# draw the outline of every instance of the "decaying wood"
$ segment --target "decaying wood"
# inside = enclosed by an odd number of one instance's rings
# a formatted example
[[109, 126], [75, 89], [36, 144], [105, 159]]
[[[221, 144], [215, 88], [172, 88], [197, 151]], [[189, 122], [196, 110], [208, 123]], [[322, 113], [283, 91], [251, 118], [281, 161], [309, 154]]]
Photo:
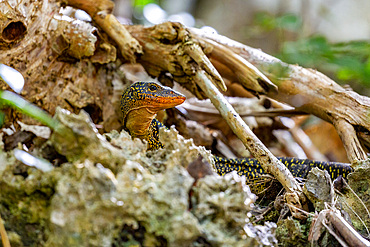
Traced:
[[[237, 54], [228, 49], [224, 46], [217, 43], [216, 41], [212, 43], [213, 48], [208, 56], [212, 57], [214, 60], [220, 62], [217, 64], [221, 64], [231, 70], [237, 79], [240, 84], [247, 90], [255, 94], [265, 94], [270, 91], [277, 91], [277, 86], [274, 84], [263, 74], [256, 68], [246, 60]], [[250, 83], [257, 81], [259, 83]]]
[[341, 215], [338, 211], [339, 210], [330, 210], [327, 216], [330, 222], [345, 240], [350, 246], [370, 246], [370, 242], [361, 236]]
[[[267, 92], [268, 96], [279, 101], [287, 103], [299, 110], [305, 112], [315, 115], [333, 124], [340, 136], [346, 149], [348, 158], [351, 162], [355, 160], [363, 160], [367, 159], [366, 153], [360, 144], [359, 135], [363, 143], [369, 143], [369, 136], [365, 133], [370, 130], [369, 112], [370, 104], [370, 99], [355, 92], [347, 90], [320, 72], [310, 69], [306, 69], [296, 65], [291, 65], [284, 63], [278, 59], [266, 54], [259, 50], [252, 48], [229, 39], [221, 35], [207, 34], [196, 29], [191, 30], [205, 46], [212, 46], [213, 42], [218, 42], [250, 62], [268, 76], [270, 80], [278, 86], [278, 92]], [[233, 81], [238, 82], [235, 76]]]
[[[6, 1], [1, 1], [0, 6], [0, 62], [12, 67], [20, 72], [26, 81], [21, 95], [31, 102], [41, 107], [53, 115], [57, 106], [61, 107], [76, 113], [83, 109], [89, 113], [96, 123], [101, 123], [105, 131], [121, 128], [119, 110], [119, 97], [122, 92], [122, 85], [118, 83], [124, 80], [123, 76], [117, 73], [117, 67], [122, 63], [118, 60], [114, 63], [116, 59], [116, 48], [100, 36], [98, 41], [95, 32], [96, 28], [90, 24], [71, 18], [63, 18], [58, 14], [60, 7], [54, 2], [34, 1], [25, 3], [21, 1], [13, 7]], [[8, 125], [15, 123], [20, 119], [27, 124], [33, 124], [37, 122], [8, 110], [6, 118]], [[0, 81], [1, 89], [9, 89], [6, 84]], [[12, 40], [7, 34], [4, 40], [4, 34], [13, 33]], [[20, 27], [25, 32], [17, 32]], [[108, 67], [101, 64], [111, 63]], [[115, 83], [116, 89], [111, 85]]]
[[[112, 7], [111, 3], [104, 1], [88, 1], [74, 0], [67, 3], [87, 11], [95, 21], [117, 44], [125, 61], [137, 61], [143, 65], [149, 75], [156, 77], [165, 84], [171, 84], [174, 79], [199, 98], [209, 97], [254, 156], [262, 163], [264, 169], [272, 173], [290, 193], [286, 197], [291, 204], [301, 208], [300, 201], [304, 203], [300, 187], [289, 172], [257, 139], [228, 105], [217, 89], [212, 87], [211, 81], [222, 90], [227, 89], [221, 77], [226, 66], [233, 69], [227, 72], [235, 82], [241, 82], [244, 88], [256, 94], [265, 94], [274, 99], [288, 103], [301, 111], [308, 112], [334, 123], [345, 145], [350, 160], [365, 159], [366, 155], [357, 138], [356, 131], [370, 130], [367, 116], [370, 103], [368, 98], [344, 89], [328, 78], [320, 73], [293, 65], [288, 65], [255, 49], [228, 40], [227, 42], [217, 35], [208, 36], [196, 30], [190, 31], [178, 23], [165, 23], [148, 28], [141, 26], [123, 26], [110, 14]], [[6, 5], [8, 15], [1, 13], [0, 61], [20, 71], [25, 77], [27, 83], [23, 93], [25, 97], [53, 114], [57, 105], [76, 112], [82, 109], [89, 109], [92, 116], [108, 130], [119, 127], [118, 100], [117, 94], [109, 84], [117, 86], [119, 60], [107, 67], [99, 65], [114, 61], [116, 57], [112, 45], [101, 37], [97, 40], [94, 33], [95, 28], [91, 25], [80, 21], [68, 21], [56, 17], [59, 7], [53, 2], [48, 4], [40, 1], [29, 5], [25, 16], [21, 9]], [[203, 52], [207, 53], [219, 69], [215, 69]], [[249, 61], [271, 78], [270, 80], [247, 62]], [[81, 52], [76, 54], [75, 47], [82, 47]], [[230, 55], [229, 59], [222, 57], [223, 52]], [[366, 141], [366, 134], [360, 137]], [[15, 30], [8, 30], [14, 26]]]
[[195, 84], [194, 77], [198, 70], [204, 70], [211, 77], [213, 82], [222, 90], [226, 90], [226, 86], [218, 72], [212, 65], [200, 48], [192, 39], [189, 32], [179, 23], [167, 23], [169, 22], [146, 28], [142, 26], [127, 26], [128, 31], [136, 38], [143, 48], [143, 54], [138, 60], [145, 68], [149, 75], [156, 77], [165, 85], [171, 84], [174, 79], [190, 91], [199, 98], [205, 98], [205, 93]]
[[67, 3], [69, 5], [76, 8], [85, 10], [93, 19], [116, 43], [119, 48], [120, 48], [121, 56], [127, 61], [134, 63], [136, 62], [136, 57], [142, 53], [142, 49], [138, 42], [135, 40], [125, 28], [116, 18], [112, 13], [114, 5], [113, 1], [107, 0], [90, 0], [86, 1], [74, 0], [68, 0]]

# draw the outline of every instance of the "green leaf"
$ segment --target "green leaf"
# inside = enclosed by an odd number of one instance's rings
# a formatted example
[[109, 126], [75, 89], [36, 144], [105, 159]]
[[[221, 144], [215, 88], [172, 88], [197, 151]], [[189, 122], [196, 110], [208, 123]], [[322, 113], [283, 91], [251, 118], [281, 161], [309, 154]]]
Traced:
[[277, 24], [275, 17], [268, 13], [262, 12], [260, 12], [256, 14], [254, 18], [254, 25], [260, 27], [258, 28], [265, 30], [263, 31], [268, 31], [272, 30], [276, 28]]
[[276, 21], [279, 27], [283, 29], [290, 30], [294, 31], [299, 29], [302, 25], [302, 20], [297, 16], [293, 14], [287, 14], [277, 18]]
[[338, 79], [343, 80], [348, 80], [352, 79], [356, 77], [352, 70], [345, 68], [341, 69], [337, 72], [337, 75]]
[[20, 96], [16, 94], [9, 91], [1, 91], [0, 89], [0, 103], [4, 104], [9, 105], [17, 109], [44, 124], [53, 129], [56, 129], [58, 122], [52, 118], [49, 114], [40, 108], [32, 104], [24, 99]]

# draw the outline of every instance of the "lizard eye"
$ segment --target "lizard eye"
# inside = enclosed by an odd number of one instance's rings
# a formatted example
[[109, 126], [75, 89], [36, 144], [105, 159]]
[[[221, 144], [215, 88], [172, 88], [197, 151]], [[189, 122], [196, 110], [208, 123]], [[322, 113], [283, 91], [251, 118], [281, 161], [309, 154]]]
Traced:
[[157, 86], [155, 85], [151, 85], [148, 87], [149, 91], [152, 91], [153, 92], [157, 90]]

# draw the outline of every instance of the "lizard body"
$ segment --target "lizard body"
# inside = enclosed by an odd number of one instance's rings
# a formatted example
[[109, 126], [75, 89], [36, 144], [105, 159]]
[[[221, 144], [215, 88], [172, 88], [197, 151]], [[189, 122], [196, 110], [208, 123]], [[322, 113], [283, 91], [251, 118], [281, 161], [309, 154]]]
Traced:
[[[129, 131], [132, 137], [138, 137], [147, 140], [148, 144], [148, 149], [152, 150], [154, 149], [163, 148], [163, 144], [159, 142], [158, 132], [160, 127], [164, 127], [164, 125], [155, 119], [155, 114], [160, 110], [170, 108], [180, 104], [184, 102], [185, 97], [169, 88], [152, 82], [137, 82], [127, 89], [123, 94], [121, 100], [121, 107], [123, 114], [123, 119], [124, 128]], [[303, 159], [284, 157], [280, 157], [279, 160], [292, 172], [293, 176], [298, 177], [305, 178], [310, 170], [315, 167], [328, 171], [333, 180], [339, 176], [346, 177], [352, 170], [349, 164], [333, 162], [314, 161], [307, 159]], [[215, 165], [218, 175], [224, 175], [235, 170], [240, 176], [244, 176], [251, 181], [260, 178], [266, 174], [259, 162], [255, 158], [232, 159], [228, 159], [214, 156]]]

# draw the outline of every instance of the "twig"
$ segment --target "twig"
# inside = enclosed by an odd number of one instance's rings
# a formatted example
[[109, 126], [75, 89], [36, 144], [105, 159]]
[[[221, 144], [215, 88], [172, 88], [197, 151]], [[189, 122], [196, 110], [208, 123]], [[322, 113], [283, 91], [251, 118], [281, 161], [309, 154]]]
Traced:
[[[368, 114], [370, 107], [370, 99], [366, 97], [345, 89], [323, 74], [317, 71], [310, 69], [306, 69], [296, 65], [287, 64], [259, 50], [247, 46], [220, 35], [206, 33], [196, 29], [190, 29], [194, 36], [202, 42], [211, 46], [214, 41], [225, 46], [233, 52], [239, 55], [250, 62], [265, 74], [274, 84], [278, 86], [278, 93], [270, 92], [266, 95], [281, 102], [285, 102], [299, 110], [315, 115], [322, 119], [335, 124], [347, 152], [347, 156], [350, 161], [359, 160], [363, 160], [367, 158], [366, 154], [357, 138], [357, 134], [364, 133], [364, 136], [360, 135], [358, 136], [365, 141], [370, 141], [369, 134], [365, 134], [370, 131], [370, 121], [368, 121]], [[349, 130], [348, 126], [341, 130], [342, 122], [339, 121], [346, 121], [348, 125], [364, 130], [362, 132], [354, 130], [346, 132], [345, 129]]]
[[370, 217], [370, 213], [368, 209], [363, 201], [353, 190], [345, 180], [343, 180], [343, 181], [347, 187], [355, 196], [359, 201], [366, 211], [367, 212], [369, 219]]
[[287, 167], [282, 164], [263, 144], [254, 134], [245, 123], [238, 114], [226, 100], [223, 96], [217, 89], [212, 82], [207, 76], [204, 71], [198, 71], [195, 79], [200, 88], [203, 90], [210, 99], [213, 104], [219, 111], [230, 127], [256, 159], [260, 162], [262, 166], [267, 172], [272, 174], [283, 186], [288, 192], [301, 191], [303, 190], [301, 188], [287, 168]]
[[[221, 76], [209, 60], [204, 54], [200, 47], [193, 42], [186, 42], [184, 46], [184, 51], [201, 66], [201, 68], [205, 70], [211, 77], [215, 83], [222, 91], [226, 91], [228, 89], [227, 88]], [[183, 67], [187, 66], [183, 63]]]
[[315, 216], [315, 214], [311, 213], [301, 209], [301, 208], [296, 207], [295, 205], [289, 204], [287, 203], [288, 206], [291, 207], [295, 208], [298, 212], [299, 211], [304, 214], [308, 216]]
[[10, 243], [6, 230], [4, 226], [3, 221], [1, 217], [1, 214], [0, 216], [0, 234], [2, 241], [3, 246], [6, 247], [11, 247]]
[[254, 217], [257, 218], [251, 223], [255, 224], [263, 219], [264, 216], [274, 208], [273, 204], [272, 206], [273, 203], [269, 203], [271, 204], [260, 214]]

